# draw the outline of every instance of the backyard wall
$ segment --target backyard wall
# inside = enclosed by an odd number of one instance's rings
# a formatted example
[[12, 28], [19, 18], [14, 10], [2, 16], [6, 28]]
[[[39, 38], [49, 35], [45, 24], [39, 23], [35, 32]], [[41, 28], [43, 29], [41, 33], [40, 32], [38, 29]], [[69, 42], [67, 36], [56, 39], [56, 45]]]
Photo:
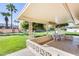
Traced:
[[[12, 32], [12, 30], [13, 29], [0, 29], [0, 33], [3, 33]], [[19, 32], [19, 29], [14, 29], [13, 31], [15, 32]]]

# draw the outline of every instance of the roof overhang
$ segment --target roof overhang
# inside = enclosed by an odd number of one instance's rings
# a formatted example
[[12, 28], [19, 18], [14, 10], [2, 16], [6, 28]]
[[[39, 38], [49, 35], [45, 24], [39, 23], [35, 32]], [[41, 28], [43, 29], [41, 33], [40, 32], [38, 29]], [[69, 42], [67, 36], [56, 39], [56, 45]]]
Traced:
[[[67, 5], [69, 9], [69, 11], [65, 8], [66, 6], [64, 6], [64, 4], [61, 3], [32, 3], [25, 6], [24, 9], [21, 12], [18, 17], [19, 20], [26, 20], [26, 21], [36, 22], [36, 23], [48, 23], [49, 22], [60, 24], [62, 23], [72, 22], [72, 17], [75, 19], [76, 18], [76, 19], [79, 19], [78, 15], [79, 16], [79, 4], [76, 3], [74, 4], [74, 3], [72, 3], [71, 4], [69, 3]], [[70, 10], [70, 13], [69, 13]], [[70, 13], [71, 13], [71, 14]], [[72, 17], [71, 16], [72, 16]]]

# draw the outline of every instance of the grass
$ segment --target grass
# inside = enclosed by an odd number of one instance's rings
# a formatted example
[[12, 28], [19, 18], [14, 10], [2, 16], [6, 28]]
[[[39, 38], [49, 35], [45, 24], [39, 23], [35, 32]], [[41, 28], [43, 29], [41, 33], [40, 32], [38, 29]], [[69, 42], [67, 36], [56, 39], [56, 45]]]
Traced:
[[5, 55], [13, 52], [24, 48], [26, 47], [26, 41], [27, 37], [24, 35], [15, 35], [17, 36], [13, 35], [11, 36], [1, 36], [0, 39], [0, 55]]
[[49, 31], [48, 33], [46, 32], [35, 32], [34, 35], [36, 37], [46, 36], [48, 34], [49, 35], [53, 35], [51, 34], [55, 31]]
[[75, 36], [79, 36], [79, 32], [65, 32], [65, 35], [70, 35]]
[[35, 35], [33, 36], [38, 37], [45, 36], [46, 34], [46, 32], [37, 32], [33, 34]]

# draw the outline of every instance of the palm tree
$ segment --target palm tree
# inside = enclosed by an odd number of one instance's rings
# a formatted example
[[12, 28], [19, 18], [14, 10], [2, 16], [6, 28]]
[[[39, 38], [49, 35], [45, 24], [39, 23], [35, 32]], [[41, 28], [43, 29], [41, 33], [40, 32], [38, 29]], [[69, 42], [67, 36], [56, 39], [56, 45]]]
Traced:
[[10, 11], [11, 17], [11, 27], [13, 33], [13, 24], [12, 26], [13, 18], [13, 12], [16, 13], [17, 9], [16, 8], [13, 4], [9, 3], [11, 4], [7, 4], [6, 7], [7, 10]]
[[4, 27], [8, 28], [8, 19], [9, 21], [8, 16], [10, 16], [10, 13], [6, 12], [8, 13], [2, 12], [1, 13], [5, 18], [5, 22], [6, 26]]

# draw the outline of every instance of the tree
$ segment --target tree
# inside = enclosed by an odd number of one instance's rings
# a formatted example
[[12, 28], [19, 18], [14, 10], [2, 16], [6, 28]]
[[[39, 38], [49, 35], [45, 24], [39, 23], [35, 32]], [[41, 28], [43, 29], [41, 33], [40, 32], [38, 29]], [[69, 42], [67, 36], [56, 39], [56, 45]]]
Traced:
[[25, 30], [27, 30], [29, 26], [28, 22], [27, 21], [23, 21], [21, 24], [21, 27]]
[[58, 24], [57, 23], [56, 28], [60, 28], [63, 27], [68, 26], [68, 23], [64, 23], [66, 24]]
[[10, 13], [6, 12], [8, 13], [2, 12], [1, 11], [1, 16], [2, 14], [5, 18], [6, 29], [7, 27], [8, 29], [8, 19], [9, 21], [8, 16], [10, 16]]
[[37, 23], [33, 23], [33, 30], [45, 30], [44, 25], [44, 24]]
[[12, 25], [13, 19], [13, 12], [16, 13], [17, 9], [16, 8], [13, 4], [9, 3], [11, 4], [7, 4], [6, 7], [7, 10], [10, 11], [11, 17], [11, 27], [13, 33], [13, 23]]

